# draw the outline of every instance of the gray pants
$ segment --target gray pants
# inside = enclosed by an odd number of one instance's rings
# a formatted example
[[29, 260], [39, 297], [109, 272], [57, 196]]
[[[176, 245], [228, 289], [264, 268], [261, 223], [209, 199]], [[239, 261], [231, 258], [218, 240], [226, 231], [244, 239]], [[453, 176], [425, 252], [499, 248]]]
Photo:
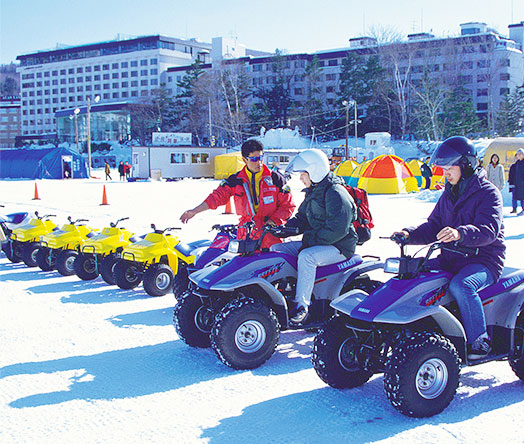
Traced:
[[315, 281], [316, 270], [318, 266], [327, 265], [339, 262], [347, 258], [333, 245], [317, 246], [306, 248], [299, 252], [302, 242], [300, 241], [291, 241], [271, 246], [271, 251], [277, 251], [286, 253], [294, 256], [298, 256], [298, 273], [295, 299], [298, 305], [307, 307], [310, 303]]

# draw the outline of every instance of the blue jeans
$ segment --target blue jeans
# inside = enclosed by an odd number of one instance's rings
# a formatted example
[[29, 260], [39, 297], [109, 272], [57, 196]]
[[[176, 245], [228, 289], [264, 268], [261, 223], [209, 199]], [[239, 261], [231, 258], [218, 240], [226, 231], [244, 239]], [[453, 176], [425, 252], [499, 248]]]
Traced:
[[[517, 210], [518, 202], [520, 201], [516, 200], [518, 199], [512, 198], [512, 204], [513, 210]], [[520, 200], [521, 209], [524, 211], [524, 200]]]
[[486, 332], [486, 326], [483, 308], [478, 292], [484, 288], [494, 283], [494, 278], [489, 270], [484, 265], [478, 264], [469, 264], [462, 268], [450, 281], [449, 290], [451, 294], [457, 301], [462, 319], [462, 323], [466, 334], [467, 342], [472, 343], [481, 335]]

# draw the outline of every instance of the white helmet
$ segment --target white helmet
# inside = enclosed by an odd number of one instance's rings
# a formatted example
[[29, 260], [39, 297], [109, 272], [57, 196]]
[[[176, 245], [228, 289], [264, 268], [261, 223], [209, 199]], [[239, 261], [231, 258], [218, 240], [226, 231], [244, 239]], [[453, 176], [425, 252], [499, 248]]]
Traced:
[[308, 172], [310, 179], [313, 183], [319, 183], [327, 176], [330, 170], [329, 160], [325, 153], [318, 149], [308, 149], [303, 151], [292, 160], [286, 168], [286, 172], [290, 173], [295, 172]]

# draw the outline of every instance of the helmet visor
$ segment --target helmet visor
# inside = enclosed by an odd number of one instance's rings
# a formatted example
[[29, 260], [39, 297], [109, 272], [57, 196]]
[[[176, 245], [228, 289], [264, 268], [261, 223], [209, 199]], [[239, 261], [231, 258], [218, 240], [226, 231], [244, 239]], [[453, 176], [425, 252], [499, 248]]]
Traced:
[[285, 172], [289, 174], [294, 173], [305, 172], [307, 167], [307, 165], [305, 161], [298, 155], [290, 162], [286, 168]]
[[451, 146], [447, 144], [443, 143], [435, 151], [431, 157], [429, 164], [431, 166], [449, 167], [450, 166], [457, 165], [463, 154], [459, 152]]

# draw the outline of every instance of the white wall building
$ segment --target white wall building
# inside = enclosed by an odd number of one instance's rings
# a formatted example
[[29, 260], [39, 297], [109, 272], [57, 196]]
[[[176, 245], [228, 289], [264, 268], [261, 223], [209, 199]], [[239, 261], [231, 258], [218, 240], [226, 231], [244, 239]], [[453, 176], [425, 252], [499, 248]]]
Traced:
[[204, 62], [209, 61], [210, 44], [199, 42], [195, 39], [185, 40], [156, 35], [77, 46], [37, 52], [16, 57], [20, 62], [19, 72], [21, 79], [21, 93], [22, 135], [56, 132], [55, 112], [59, 110], [85, 106], [88, 97], [99, 95], [103, 103], [128, 101], [132, 102], [149, 95], [153, 89], [158, 88], [168, 67], [182, 65], [189, 65], [198, 59]]

